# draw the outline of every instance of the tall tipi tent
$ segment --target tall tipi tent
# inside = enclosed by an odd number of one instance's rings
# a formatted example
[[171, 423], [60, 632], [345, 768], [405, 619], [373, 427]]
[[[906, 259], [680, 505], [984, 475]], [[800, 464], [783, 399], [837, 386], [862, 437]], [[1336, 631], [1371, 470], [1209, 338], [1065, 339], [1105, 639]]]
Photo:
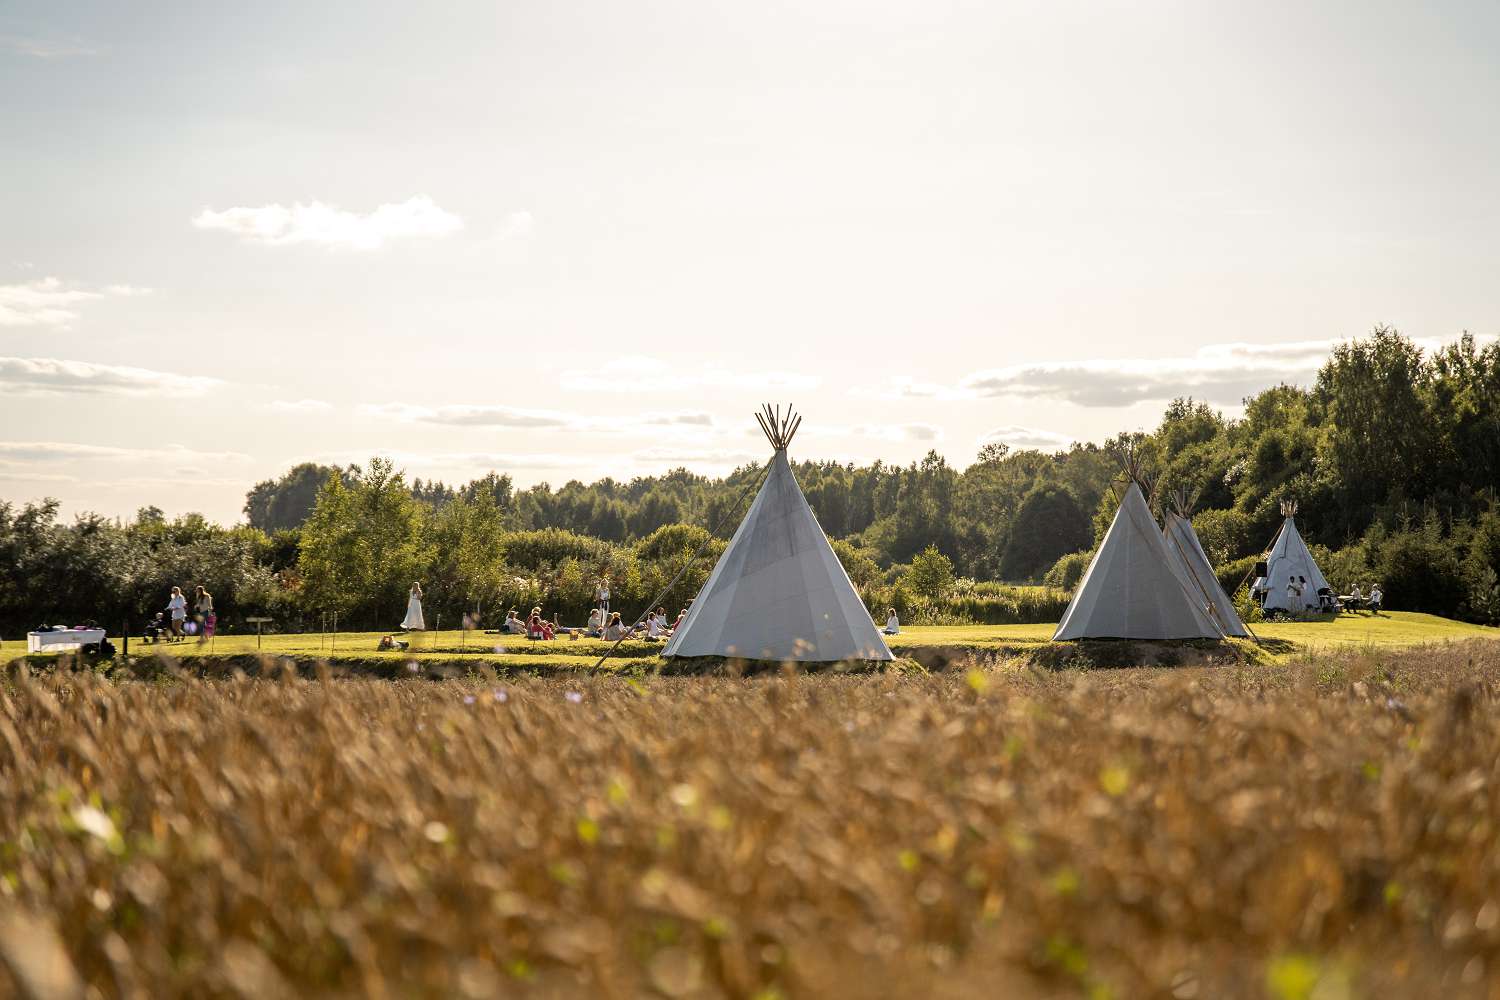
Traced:
[[805, 499], [787, 459], [787, 447], [801, 420], [768, 407], [756, 416], [774, 449], [768, 474], [748, 512], [681, 624], [662, 652], [665, 657], [718, 656], [777, 661], [832, 662], [847, 660], [889, 660], [894, 659]]
[[1329, 584], [1319, 569], [1295, 525], [1296, 502], [1282, 502], [1284, 524], [1266, 560], [1266, 576], [1255, 580], [1255, 588], [1265, 595], [1261, 606], [1266, 610], [1281, 610], [1296, 614], [1320, 610], [1320, 591], [1329, 590]]
[[1175, 509], [1167, 512], [1163, 529], [1168, 550], [1174, 561], [1174, 567], [1190, 594], [1201, 597], [1206, 603], [1207, 609], [1225, 635], [1237, 637], [1249, 637], [1250, 633], [1239, 616], [1232, 601], [1219, 582], [1195, 532], [1189, 518], [1193, 503], [1184, 491], [1178, 490], [1173, 496]]
[[1137, 481], [1134, 468], [1109, 530], [1084, 575], [1053, 637], [1054, 641], [1093, 638], [1153, 640], [1205, 638], [1222, 638], [1222, 632], [1207, 612], [1205, 602], [1191, 596], [1174, 571], [1164, 536], [1151, 514]]

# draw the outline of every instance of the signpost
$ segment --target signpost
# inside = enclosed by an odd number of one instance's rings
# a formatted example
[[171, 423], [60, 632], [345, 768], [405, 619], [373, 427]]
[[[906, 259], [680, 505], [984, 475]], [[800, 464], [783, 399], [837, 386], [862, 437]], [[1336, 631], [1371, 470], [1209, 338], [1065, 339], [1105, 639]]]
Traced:
[[272, 623], [273, 619], [266, 617], [246, 617], [245, 622], [256, 625], [257, 639], [257, 649], [261, 649], [261, 641], [262, 625], [268, 623]]

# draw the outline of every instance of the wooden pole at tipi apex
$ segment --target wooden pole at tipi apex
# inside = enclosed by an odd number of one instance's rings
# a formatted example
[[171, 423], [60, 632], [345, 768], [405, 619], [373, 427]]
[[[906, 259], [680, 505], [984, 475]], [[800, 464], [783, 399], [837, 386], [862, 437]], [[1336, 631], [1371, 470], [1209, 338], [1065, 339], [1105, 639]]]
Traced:
[[773, 444], [773, 450], [775, 447], [775, 438], [764, 417], [758, 411], [753, 415], [766, 437], [769, 443]]

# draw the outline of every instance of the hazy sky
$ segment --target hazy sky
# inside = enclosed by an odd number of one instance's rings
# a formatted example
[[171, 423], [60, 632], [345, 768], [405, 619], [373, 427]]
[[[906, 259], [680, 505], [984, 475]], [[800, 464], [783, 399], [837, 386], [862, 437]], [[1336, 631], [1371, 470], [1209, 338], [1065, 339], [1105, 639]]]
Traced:
[[300, 460], [350, 461], [388, 453], [415, 475], [463, 481], [496, 467], [522, 483], [654, 473], [679, 464], [714, 475], [768, 451], [749, 414], [760, 400], [794, 401], [807, 417], [793, 457], [910, 461], [934, 446], [962, 467], [987, 438], [1040, 447], [1155, 426], [1166, 399], [1188, 393], [1235, 412], [1242, 395], [1281, 380], [1306, 382], [1329, 345], [1384, 323], [1433, 342], [1500, 329], [1495, 235], [1500, 228], [1500, 6], [1493, 3], [1102, 3], [782, 2], [106, 3], [8, 0], [0, 8], [0, 500], [58, 497], [66, 509], [128, 515], [144, 504], [235, 520], [249, 485]]

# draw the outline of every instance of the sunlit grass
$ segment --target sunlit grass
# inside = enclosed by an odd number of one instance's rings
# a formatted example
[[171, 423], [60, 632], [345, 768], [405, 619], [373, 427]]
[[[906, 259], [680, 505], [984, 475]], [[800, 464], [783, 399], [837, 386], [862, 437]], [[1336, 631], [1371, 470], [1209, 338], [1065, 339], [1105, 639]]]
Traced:
[[1500, 644], [1473, 642], [1401, 652], [1380, 646], [1298, 658], [1267, 668], [1039, 672], [1005, 659], [941, 673], [849, 676], [477, 678], [468, 681], [106, 680], [89, 673], [12, 674], [0, 694], [0, 996], [19, 992], [5, 968], [45, 969], [54, 988], [33, 995], [246, 996], [697, 996], [1417, 997], [1481, 995], [1499, 960], [1500, 807], [1488, 787], [1500, 746]]

